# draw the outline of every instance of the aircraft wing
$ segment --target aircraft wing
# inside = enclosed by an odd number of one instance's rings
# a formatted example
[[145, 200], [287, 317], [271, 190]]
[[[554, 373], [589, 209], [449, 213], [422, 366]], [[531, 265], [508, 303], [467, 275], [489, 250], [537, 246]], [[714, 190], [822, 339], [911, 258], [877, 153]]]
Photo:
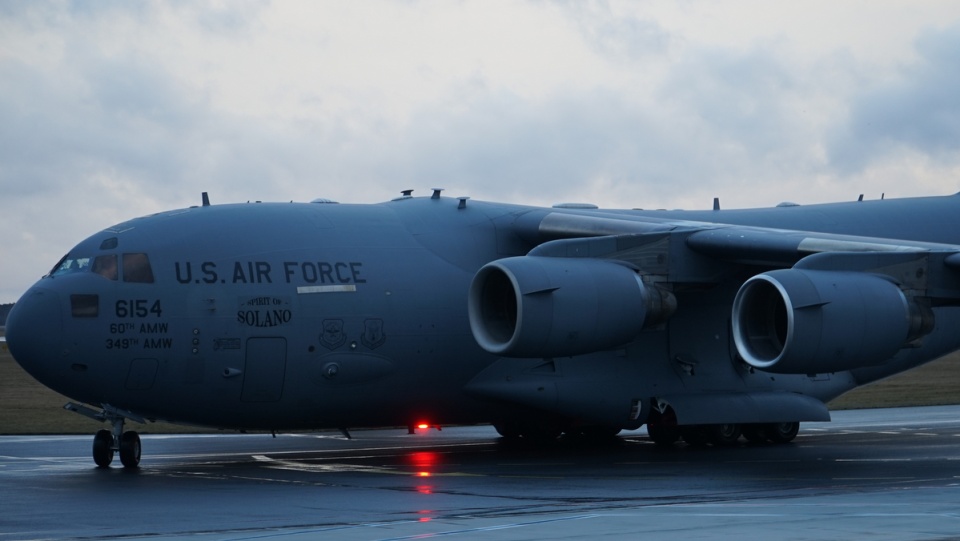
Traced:
[[[561, 289], [567, 279], [568, 290], [583, 286], [588, 277], [601, 282], [593, 295], [605, 306], [617, 306], [594, 334], [617, 328], [620, 321], [643, 319], [648, 327], [669, 319], [676, 308], [675, 294], [722, 285], [739, 288], [732, 302], [732, 327], [738, 353], [748, 364], [771, 372], [809, 374], [855, 369], [890, 358], [898, 350], [928, 334], [935, 323], [932, 307], [960, 304], [960, 246], [925, 242], [645, 217], [614, 217], [550, 212], [539, 221], [537, 232], [544, 241], [523, 257], [489, 263], [499, 271], [479, 271], [470, 306], [481, 307], [480, 289], [496, 272], [505, 273], [516, 287], [519, 314], [531, 313], [528, 328], [550, 317], [582, 311], [573, 299], [565, 306], [559, 294], [553, 296], [551, 314], [534, 314], [534, 297]], [[571, 340], [532, 338], [507, 341], [485, 331], [481, 315], [474, 309], [472, 325], [479, 344], [490, 352], [513, 357], [575, 355], [603, 348], [605, 339], [577, 339], [584, 347], [573, 346]], [[643, 315], [618, 307], [631, 306], [628, 280], [618, 287], [611, 261], [630, 268], [642, 277]], [[609, 344], [616, 342], [617, 331], [610, 331]]]
[[665, 281], [675, 283], [711, 281], [716, 279], [719, 263], [775, 268], [795, 267], [808, 269], [890, 273], [906, 284], [917, 281], [907, 276], [896, 276], [897, 270], [886, 267], [912, 261], [923, 265], [924, 285], [933, 280], [955, 292], [939, 291], [952, 298], [960, 296], [953, 271], [960, 268], [960, 246], [918, 241], [857, 236], [704, 222], [662, 220], [653, 218], [625, 219], [551, 213], [540, 222], [539, 234], [548, 241], [536, 247], [527, 255], [561, 257], [596, 257], [621, 260], [633, 264], [646, 275], [659, 276]]

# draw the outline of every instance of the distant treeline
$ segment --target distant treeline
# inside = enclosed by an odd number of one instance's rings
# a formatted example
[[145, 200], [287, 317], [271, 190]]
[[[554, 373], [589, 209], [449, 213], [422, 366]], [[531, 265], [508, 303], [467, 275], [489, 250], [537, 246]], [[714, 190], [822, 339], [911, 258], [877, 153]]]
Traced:
[[11, 304], [0, 304], [0, 326], [5, 326], [6, 322], [7, 316], [14, 304], [10, 303]]

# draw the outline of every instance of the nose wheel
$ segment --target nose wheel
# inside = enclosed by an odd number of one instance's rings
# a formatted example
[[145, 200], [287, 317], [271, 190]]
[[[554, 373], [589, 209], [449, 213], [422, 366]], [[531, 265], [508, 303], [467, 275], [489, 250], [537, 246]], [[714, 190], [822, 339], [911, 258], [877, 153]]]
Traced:
[[139, 434], [135, 431], [127, 431], [122, 434], [119, 444], [119, 454], [122, 465], [126, 468], [138, 468], [141, 456], [141, 444]]
[[119, 454], [122, 465], [126, 468], [133, 469], [138, 467], [141, 456], [141, 442], [137, 431], [122, 431], [123, 422], [121, 418], [118, 423], [119, 427], [120, 437], [116, 438], [113, 431], [103, 429], [99, 430], [94, 436], [92, 453], [94, 461], [99, 468], [106, 468], [110, 466], [114, 458], [115, 454]]
[[111, 422], [111, 430], [101, 429], [94, 435], [92, 453], [94, 461], [99, 468], [108, 468], [113, 461], [115, 455], [119, 454], [120, 460], [124, 468], [131, 469], [138, 468], [140, 462], [142, 449], [139, 434], [135, 431], [124, 431], [124, 425], [127, 418], [140, 422], [145, 421], [129, 412], [121, 413], [117, 410], [106, 405], [101, 412], [82, 405], [69, 403], [64, 408], [102, 422]]
[[112, 433], [108, 430], [102, 429], [95, 434], [93, 442], [93, 455], [94, 461], [98, 467], [105, 468], [109, 467], [113, 460], [114, 456], [114, 446]]

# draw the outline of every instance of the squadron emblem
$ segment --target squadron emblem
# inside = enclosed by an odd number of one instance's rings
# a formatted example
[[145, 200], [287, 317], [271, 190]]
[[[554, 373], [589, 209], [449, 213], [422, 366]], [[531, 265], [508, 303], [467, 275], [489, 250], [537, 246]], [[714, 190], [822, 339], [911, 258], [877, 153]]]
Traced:
[[322, 327], [322, 332], [320, 336], [320, 343], [328, 349], [332, 350], [341, 346], [346, 340], [346, 336], [343, 330], [344, 324], [342, 320], [336, 319], [323, 320]]
[[361, 342], [370, 349], [375, 349], [379, 347], [385, 342], [386, 338], [383, 329], [383, 323], [382, 319], [369, 319], [364, 322], [364, 331], [361, 337]]

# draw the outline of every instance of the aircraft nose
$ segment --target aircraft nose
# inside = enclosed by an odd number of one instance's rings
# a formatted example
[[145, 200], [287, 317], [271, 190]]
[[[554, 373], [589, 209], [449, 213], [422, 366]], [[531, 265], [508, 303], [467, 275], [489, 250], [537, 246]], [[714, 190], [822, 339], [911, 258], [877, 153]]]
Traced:
[[8, 316], [6, 326], [6, 339], [9, 351], [15, 360], [36, 379], [43, 381], [47, 370], [57, 357], [62, 333], [61, 308], [59, 295], [52, 290], [35, 286], [28, 291], [14, 306]]

